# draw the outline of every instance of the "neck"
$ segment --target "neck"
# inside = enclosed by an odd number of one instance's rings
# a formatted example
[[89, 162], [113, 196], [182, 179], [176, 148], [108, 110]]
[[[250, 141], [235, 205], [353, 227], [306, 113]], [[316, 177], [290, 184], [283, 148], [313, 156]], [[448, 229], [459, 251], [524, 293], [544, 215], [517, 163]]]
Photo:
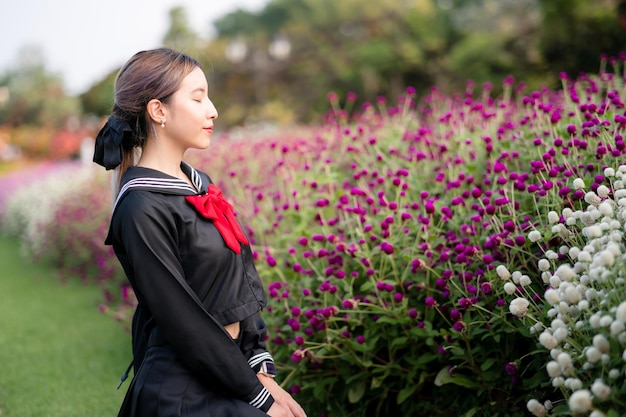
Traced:
[[172, 149], [167, 149], [163, 146], [155, 145], [154, 141], [149, 141], [143, 146], [141, 157], [137, 165], [157, 170], [171, 176], [186, 180], [187, 178], [182, 171], [180, 167], [184, 152], [179, 151]]

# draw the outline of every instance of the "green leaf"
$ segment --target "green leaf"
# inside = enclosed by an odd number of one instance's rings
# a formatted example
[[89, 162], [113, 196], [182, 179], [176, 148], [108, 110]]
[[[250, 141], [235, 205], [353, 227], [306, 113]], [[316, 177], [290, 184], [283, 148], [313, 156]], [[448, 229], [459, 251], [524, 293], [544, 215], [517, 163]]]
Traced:
[[473, 408], [466, 413], [465, 413], [464, 417], [473, 417], [480, 409], [480, 407], [477, 407]]
[[354, 404], [361, 400], [361, 399], [365, 393], [366, 389], [366, 385], [365, 381], [360, 381], [353, 385], [352, 385], [348, 391], [348, 396], [349, 402]]
[[435, 386], [441, 386], [450, 383], [468, 388], [476, 388], [479, 386], [477, 383], [462, 375], [450, 375], [449, 371], [447, 366], [440, 370], [435, 379]]
[[398, 393], [397, 400], [397, 404], [401, 404], [402, 403], [414, 393], [417, 389], [418, 385], [409, 385], [403, 389]]
[[485, 371], [489, 369], [496, 361], [496, 359], [492, 358], [490, 358], [483, 362], [480, 367], [482, 371]]

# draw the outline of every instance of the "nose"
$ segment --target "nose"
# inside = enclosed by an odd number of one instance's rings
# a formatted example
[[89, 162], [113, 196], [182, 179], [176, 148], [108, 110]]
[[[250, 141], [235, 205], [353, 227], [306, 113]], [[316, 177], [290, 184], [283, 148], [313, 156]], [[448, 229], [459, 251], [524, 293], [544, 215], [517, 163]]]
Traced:
[[218, 113], [216, 108], [212, 102], [211, 100], [208, 101], [209, 105], [207, 111], [207, 117], [211, 119], [217, 119], [218, 117]]

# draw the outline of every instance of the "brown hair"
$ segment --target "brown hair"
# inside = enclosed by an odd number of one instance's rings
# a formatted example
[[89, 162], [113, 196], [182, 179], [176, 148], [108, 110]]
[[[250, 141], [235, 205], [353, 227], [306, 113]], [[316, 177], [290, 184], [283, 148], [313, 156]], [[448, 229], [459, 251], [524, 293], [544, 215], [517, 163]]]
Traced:
[[[150, 100], [157, 99], [165, 104], [178, 89], [183, 79], [196, 68], [201, 66], [198, 61], [183, 53], [166, 48], [160, 48], [138, 52], [130, 58], [120, 70], [115, 81], [115, 91], [112, 115], [119, 119], [127, 122], [133, 130], [132, 138], [125, 139], [123, 143], [123, 160], [118, 168], [117, 177], [120, 182], [126, 170], [134, 164], [136, 148], [141, 148], [148, 137], [150, 124], [147, 114], [147, 105]], [[115, 188], [120, 188], [118, 183]]]

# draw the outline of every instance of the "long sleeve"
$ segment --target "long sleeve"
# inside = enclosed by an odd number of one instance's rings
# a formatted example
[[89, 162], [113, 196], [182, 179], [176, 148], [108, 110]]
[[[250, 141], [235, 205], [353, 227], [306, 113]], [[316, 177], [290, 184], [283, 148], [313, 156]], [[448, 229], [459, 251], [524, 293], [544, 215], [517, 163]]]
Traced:
[[197, 304], [179, 282], [185, 278], [178, 251], [178, 238], [177, 227], [170, 208], [150, 192], [134, 192], [129, 194], [117, 208], [112, 225], [113, 235], [123, 243], [123, 254], [119, 255], [122, 263], [127, 263], [127, 272], [139, 298], [150, 312], [163, 337], [170, 343], [185, 364], [202, 380], [223, 387], [224, 391], [247, 402], [263, 411], [267, 411], [274, 401], [272, 397], [259, 381], [245, 356], [219, 322], [203, 308]]
[[266, 349], [266, 342], [265, 342], [267, 330], [265, 323], [258, 314], [256, 314], [241, 322], [241, 349], [250, 366], [255, 372], [259, 371], [263, 362], [274, 362], [271, 354]]

